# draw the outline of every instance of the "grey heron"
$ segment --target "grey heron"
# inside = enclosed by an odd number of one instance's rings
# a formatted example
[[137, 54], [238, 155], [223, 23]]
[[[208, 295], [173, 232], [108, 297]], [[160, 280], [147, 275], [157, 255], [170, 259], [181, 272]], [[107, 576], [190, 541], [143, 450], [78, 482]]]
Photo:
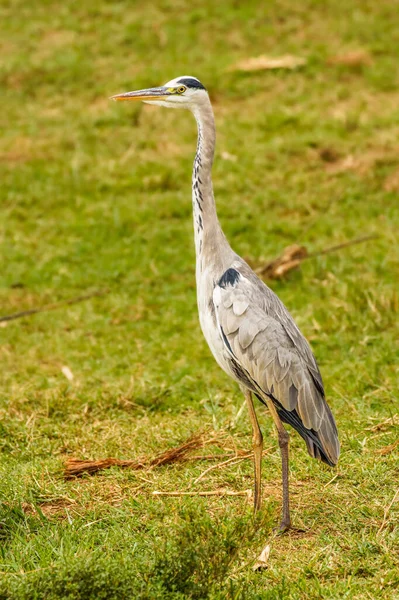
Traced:
[[215, 148], [215, 128], [214, 115], [207, 90], [196, 77], [182, 76], [171, 80], [162, 86], [119, 94], [111, 98], [120, 101], [140, 101], [170, 108], [187, 108], [194, 114], [198, 128], [197, 150], [194, 161], [192, 179], [192, 197], [196, 261], [197, 298], [200, 324], [207, 343], [220, 367], [239, 384], [247, 404], [253, 432], [254, 467], [254, 510], [261, 507], [261, 468], [263, 441], [255, 410], [252, 395], [256, 396], [269, 410], [277, 429], [282, 461], [282, 482], [283, 494], [281, 532], [290, 528], [288, 453], [289, 437], [283, 423], [289, 424], [301, 435], [311, 456], [333, 466], [337, 463], [339, 455], [338, 433], [332, 413], [326, 401], [321, 374], [309, 345], [284, 305], [272, 290], [256, 276], [247, 263], [231, 249], [218, 220], [213, 191], [211, 173]]

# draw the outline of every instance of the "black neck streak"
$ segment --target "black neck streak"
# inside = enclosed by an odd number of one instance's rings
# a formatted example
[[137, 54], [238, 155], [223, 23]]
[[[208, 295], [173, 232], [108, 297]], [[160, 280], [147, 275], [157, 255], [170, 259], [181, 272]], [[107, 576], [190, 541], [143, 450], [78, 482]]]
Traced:
[[217, 216], [212, 184], [211, 173], [214, 156], [215, 142], [215, 127], [212, 109], [209, 101], [202, 103], [194, 113], [198, 128], [198, 136], [197, 149], [193, 167], [192, 192], [194, 227], [196, 251], [197, 255], [197, 266], [200, 273], [210, 263], [217, 262], [220, 257], [217, 251], [224, 239]]
[[193, 173], [193, 182], [192, 186], [193, 192], [193, 202], [194, 218], [197, 235], [200, 237], [200, 251], [202, 251], [202, 237], [201, 233], [203, 230], [203, 219], [201, 213], [203, 213], [203, 205], [204, 199], [201, 187], [202, 181], [200, 175], [202, 164], [201, 156], [202, 152], [202, 142], [203, 142], [201, 125], [198, 129], [198, 136], [197, 151], [194, 162]]

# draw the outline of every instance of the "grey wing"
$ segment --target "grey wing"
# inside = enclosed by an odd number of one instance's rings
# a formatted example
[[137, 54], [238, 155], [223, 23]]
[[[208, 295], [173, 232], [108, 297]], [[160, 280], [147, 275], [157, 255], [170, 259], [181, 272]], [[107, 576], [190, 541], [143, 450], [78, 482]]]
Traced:
[[281, 419], [294, 427], [304, 437], [310, 454], [330, 464], [336, 464], [339, 454], [339, 445], [335, 421], [325, 400], [322, 380], [315, 360], [309, 346], [283, 305], [278, 299], [274, 307], [266, 305], [271, 303], [272, 297], [263, 297], [262, 289], [241, 273], [239, 268], [232, 268], [227, 270], [214, 289], [213, 299], [216, 317], [221, 337], [234, 365], [235, 372], [241, 369], [243, 383], [250, 386], [260, 399], [266, 395], [273, 399]]
[[291, 340], [309, 371], [313, 379], [316, 386], [324, 397], [324, 388], [321, 374], [314, 356], [308, 343], [300, 331], [291, 315], [285, 306], [274, 292], [260, 280], [245, 262], [237, 256], [240, 261], [239, 272], [247, 279], [250, 284], [247, 290], [253, 303], [263, 309], [269, 315], [275, 318], [283, 327], [287, 335]]

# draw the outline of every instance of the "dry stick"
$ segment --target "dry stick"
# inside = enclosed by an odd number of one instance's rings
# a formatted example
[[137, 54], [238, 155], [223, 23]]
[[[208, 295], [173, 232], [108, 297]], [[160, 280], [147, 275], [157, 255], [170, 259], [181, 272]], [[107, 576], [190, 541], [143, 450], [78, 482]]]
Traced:
[[153, 491], [152, 495], [172, 496], [176, 497], [181, 496], [245, 496], [250, 497], [252, 490], [237, 491], [237, 492], [229, 490], [216, 490], [214, 491], [192, 492], [182, 492], [176, 491], [172, 492], [158, 491]]
[[107, 469], [113, 466], [118, 466], [124, 468], [140, 469], [145, 467], [145, 464], [138, 461], [126, 460], [125, 461], [113, 458], [101, 459], [96, 461], [92, 460], [83, 460], [71, 458], [66, 461], [64, 477], [67, 480], [80, 477], [85, 473], [91, 475], [101, 470]]
[[[138, 460], [122, 460], [113, 458], [109, 458], [97, 460], [84, 460], [73, 458], [67, 459], [64, 474], [66, 480], [82, 476], [85, 473], [92, 475], [99, 471], [115, 466], [136, 470], [143, 469], [149, 469], [163, 465], [178, 462], [198, 460], [221, 460], [219, 458], [232, 457], [232, 453], [215, 455], [207, 455], [191, 457], [187, 456], [188, 452], [211, 444], [223, 447], [219, 439], [215, 437], [204, 439], [206, 431], [199, 434], [194, 435], [185, 442], [179, 447], [175, 447], [163, 452], [150, 461], [148, 458], [141, 458]], [[235, 452], [234, 457], [240, 456]]]
[[[332, 246], [322, 250], [308, 253], [305, 248], [298, 248], [304, 252], [291, 259], [291, 262], [296, 264], [291, 266], [298, 266], [304, 260], [334, 252], [343, 248], [362, 243], [379, 237], [379, 234], [367, 234], [367, 235]], [[259, 274], [265, 274], [273, 266], [277, 263], [282, 260], [281, 256], [273, 260], [256, 269], [255, 272]]]
[[323, 255], [334, 252], [343, 248], [365, 242], [374, 239], [378, 238], [380, 236], [377, 234], [368, 234], [342, 243], [326, 248], [326, 249], [309, 253], [302, 259], [304, 260], [308, 258], [312, 258], [321, 255]]
[[65, 479], [72, 479], [81, 476], [85, 473], [89, 474], [93, 474], [101, 470], [116, 466], [138, 470], [146, 468], [156, 467], [167, 464], [184, 460], [184, 456], [190, 451], [204, 446], [209, 440], [203, 440], [204, 433], [194, 435], [187, 440], [180, 446], [169, 449], [163, 452], [151, 460], [146, 459], [136, 460], [121, 460], [113, 458], [102, 459], [95, 461], [90, 460], [68, 459], [65, 469], [64, 475]]
[[41, 307], [27, 310], [0, 317], [0, 322], [6, 321], [10, 321], [15, 319], [36, 314], [41, 312], [45, 312], [55, 310], [63, 306], [75, 304], [86, 300], [95, 297], [99, 297], [103, 296], [107, 294], [109, 290], [99, 290], [93, 292], [56, 303], [51, 304]]
[[186, 453], [193, 449], [199, 448], [205, 444], [214, 441], [214, 439], [203, 441], [203, 434], [198, 434], [189, 438], [185, 443], [178, 447], [167, 450], [150, 461], [149, 467], [156, 467], [173, 462], [176, 462], [182, 459]]
[[381, 525], [377, 532], [377, 534], [378, 536], [384, 527], [387, 521], [387, 519], [389, 512], [397, 497], [399, 493], [399, 487], [396, 491], [392, 500], [388, 507], [385, 509], [384, 513], [384, 517]]

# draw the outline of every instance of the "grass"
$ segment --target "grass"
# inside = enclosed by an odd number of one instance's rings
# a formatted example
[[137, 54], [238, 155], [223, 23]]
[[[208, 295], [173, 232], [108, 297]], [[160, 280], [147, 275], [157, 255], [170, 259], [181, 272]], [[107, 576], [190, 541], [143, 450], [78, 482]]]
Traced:
[[[398, 358], [399, 94], [397, 5], [392, 0], [332, 2], [278, 0], [272, 3], [159, 0], [150, 3], [46, 1], [30, 3], [9, 0], [1, 3], [0, 70], [2, 93], [0, 159], [2, 198], [1, 240], [1, 314], [5, 315], [104, 289], [104, 296], [0, 325], [2, 366], [0, 440], [0, 599], [106, 598], [181, 599], [399, 599], [398, 462]], [[247, 490], [253, 483], [251, 460], [217, 469], [193, 484], [209, 464], [193, 461], [141, 472], [112, 469], [94, 477], [65, 483], [61, 475], [66, 458], [153, 457], [202, 429], [219, 438], [225, 451], [250, 448], [250, 430], [246, 413], [236, 418], [243, 398], [214, 362], [198, 328], [196, 309], [189, 175], [195, 146], [195, 125], [190, 114], [143, 106], [114, 105], [106, 98], [117, 92], [158, 84], [186, 73], [199, 76], [209, 88], [219, 129], [214, 184], [221, 222], [235, 250], [255, 263], [275, 257], [288, 244], [301, 243], [312, 252], [366, 233], [379, 234], [376, 240], [310, 260], [283, 281], [271, 283], [313, 345], [340, 432], [343, 458], [333, 471], [309, 458], [298, 435], [292, 434], [291, 468], [293, 519], [305, 532], [271, 538], [281, 505], [279, 448], [270, 418], [258, 407], [268, 451], [264, 461], [264, 507], [256, 522], [244, 497], [153, 497], [152, 490]], [[304, 69], [243, 74], [227, 70], [239, 60], [260, 54], [305, 56]], [[268, 540], [271, 544], [269, 570], [254, 575], [250, 565]], [[357, 51], [368, 58], [351, 64], [329, 59]], [[70, 382], [61, 371], [66, 365], [75, 377]]]

